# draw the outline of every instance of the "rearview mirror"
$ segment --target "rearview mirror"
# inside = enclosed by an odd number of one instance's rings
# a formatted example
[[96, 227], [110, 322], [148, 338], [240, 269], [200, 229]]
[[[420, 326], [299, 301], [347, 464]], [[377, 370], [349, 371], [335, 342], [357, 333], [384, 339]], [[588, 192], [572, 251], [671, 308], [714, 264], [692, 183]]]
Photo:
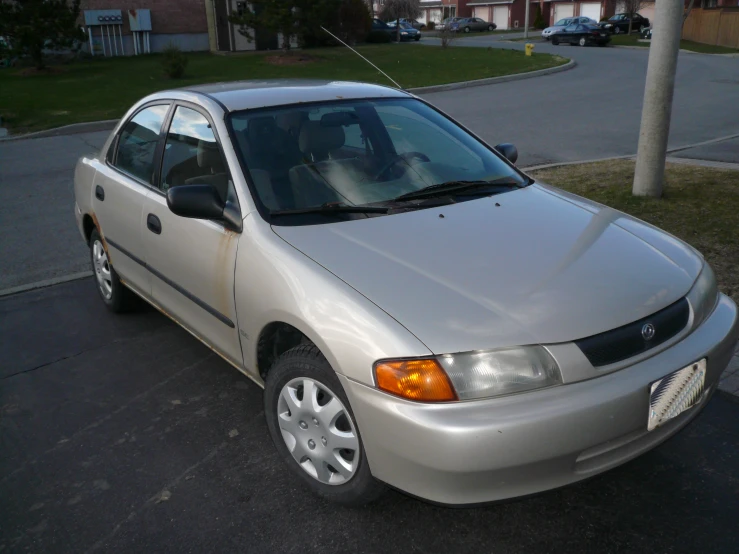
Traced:
[[509, 143], [502, 143], [495, 146], [495, 150], [496, 150], [513, 164], [517, 161], [518, 155], [517, 148], [513, 144]]
[[170, 188], [167, 192], [167, 204], [170, 210], [178, 216], [197, 219], [220, 220], [224, 222], [228, 228], [238, 231], [242, 231], [242, 223], [238, 207], [230, 202], [224, 203], [214, 186], [207, 184], [189, 184]]

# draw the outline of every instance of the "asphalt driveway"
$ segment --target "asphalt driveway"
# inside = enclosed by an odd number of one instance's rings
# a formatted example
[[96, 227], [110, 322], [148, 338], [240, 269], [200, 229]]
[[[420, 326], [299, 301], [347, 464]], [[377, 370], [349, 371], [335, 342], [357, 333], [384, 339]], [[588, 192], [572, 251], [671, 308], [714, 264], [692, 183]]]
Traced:
[[583, 483], [526, 499], [474, 509], [450, 509], [430, 505], [393, 491], [371, 507], [349, 510], [313, 498], [280, 465], [265, 427], [260, 389], [177, 326], [151, 308], [123, 316], [110, 315], [99, 300], [91, 278], [0, 299], [0, 548], [0, 552], [392, 552], [736, 552], [739, 547], [739, 403], [718, 393], [699, 417], [673, 439], [637, 460]]

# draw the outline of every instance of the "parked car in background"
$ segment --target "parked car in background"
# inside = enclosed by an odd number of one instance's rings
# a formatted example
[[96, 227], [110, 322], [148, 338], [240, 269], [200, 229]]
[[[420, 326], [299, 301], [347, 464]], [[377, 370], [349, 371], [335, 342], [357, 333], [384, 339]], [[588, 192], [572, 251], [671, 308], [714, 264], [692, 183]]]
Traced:
[[563, 29], [569, 25], [577, 23], [588, 24], [597, 24], [597, 22], [588, 17], [581, 16], [577, 17], [565, 18], [558, 21], [552, 26], [545, 28], [542, 32], [542, 36], [545, 40], [549, 40], [552, 34]]
[[391, 40], [396, 40], [397, 35], [396, 28], [390, 26], [382, 20], [376, 18], [372, 20], [372, 24], [371, 31], [378, 31], [387, 33], [390, 36]]
[[[401, 20], [400, 25], [400, 41], [407, 41], [412, 40], [419, 41], [421, 37], [421, 32], [410, 24]], [[395, 21], [388, 23], [388, 27], [391, 31], [393, 40], [395, 41], [398, 35]]]
[[604, 46], [610, 41], [610, 37], [609, 33], [597, 25], [587, 24], [572, 24], [557, 32], [551, 36], [552, 45], [557, 45], [561, 43], [576, 44], [582, 46], [586, 46], [596, 44], [599, 46]]
[[491, 22], [487, 22], [480, 18], [474, 17], [460, 19], [450, 24], [450, 30], [460, 32], [468, 33], [474, 31], [492, 31], [496, 29], [497, 25]]
[[640, 31], [640, 37], [643, 39], [647, 39], [651, 40], [652, 38], [652, 26], [650, 25], [649, 27], [645, 28]]
[[[599, 26], [614, 34], [628, 33], [630, 18], [628, 14], [622, 13], [611, 16], [608, 20], [600, 22]], [[644, 17], [637, 13], [633, 15], [632, 31], [640, 32], [644, 29], [650, 26], [649, 19]]]
[[447, 17], [449, 18], [445, 18], [442, 22], [437, 25], [436, 24], [436, 29], [439, 30], [444, 30], [452, 24], [462, 19], [464, 19], [460, 17]]
[[[282, 79], [200, 85], [154, 93], [136, 102], [116, 126], [99, 152], [80, 158], [74, 174], [74, 216], [91, 258], [90, 290], [114, 313], [126, 310], [137, 295], [161, 310], [264, 389], [264, 418], [278, 455], [260, 452], [260, 463], [277, 464], [321, 497], [344, 504], [365, 504], [380, 495], [387, 485], [441, 504], [473, 504], [532, 494], [587, 479], [641, 455], [679, 432], [706, 407], [734, 352], [739, 330], [736, 304], [719, 291], [713, 269], [696, 250], [679, 239], [626, 214], [536, 181], [514, 166], [518, 153], [512, 144], [487, 145], [423, 99], [388, 86], [330, 81]], [[191, 436], [192, 448], [209, 449], [213, 437]], [[243, 439], [248, 448], [262, 448], [260, 435]], [[644, 478], [658, 457], [643, 460]]]
[[[415, 20], [404, 18], [400, 18], [400, 22], [407, 24], [418, 30], [424, 29], [426, 27], [425, 23]], [[388, 21], [387, 24], [392, 27], [396, 27], [396, 23], [397, 19], [392, 21]]]

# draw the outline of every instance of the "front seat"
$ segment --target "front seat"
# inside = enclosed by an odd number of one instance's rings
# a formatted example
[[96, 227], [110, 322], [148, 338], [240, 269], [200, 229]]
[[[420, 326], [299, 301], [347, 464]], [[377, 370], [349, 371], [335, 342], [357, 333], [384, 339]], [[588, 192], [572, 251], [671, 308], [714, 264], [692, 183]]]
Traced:
[[185, 180], [185, 184], [210, 184], [215, 187], [224, 202], [228, 199], [228, 175], [225, 169], [225, 166], [219, 151], [217, 143], [199, 140], [197, 150], [197, 164], [201, 175], [194, 177]]

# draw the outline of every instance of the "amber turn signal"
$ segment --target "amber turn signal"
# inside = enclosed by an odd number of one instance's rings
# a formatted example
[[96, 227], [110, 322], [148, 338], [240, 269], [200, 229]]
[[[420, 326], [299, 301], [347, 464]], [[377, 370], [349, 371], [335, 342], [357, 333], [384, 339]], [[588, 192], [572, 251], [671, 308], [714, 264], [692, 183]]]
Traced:
[[453, 401], [458, 399], [448, 377], [436, 360], [431, 359], [392, 361], [378, 362], [375, 366], [375, 373], [378, 388], [384, 391], [410, 400], [435, 402], [440, 401]]

